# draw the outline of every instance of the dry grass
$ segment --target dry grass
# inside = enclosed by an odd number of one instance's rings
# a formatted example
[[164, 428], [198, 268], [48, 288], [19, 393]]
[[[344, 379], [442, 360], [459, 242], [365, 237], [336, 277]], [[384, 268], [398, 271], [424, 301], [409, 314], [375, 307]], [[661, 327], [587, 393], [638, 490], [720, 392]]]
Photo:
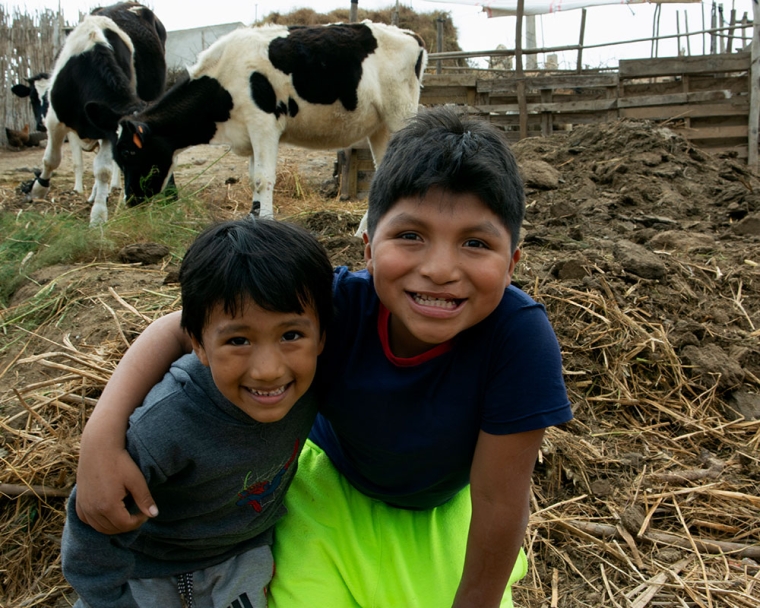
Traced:
[[[682, 365], [662, 326], [637, 309], [621, 309], [613, 293], [585, 292], [550, 281], [533, 295], [543, 301], [561, 329], [567, 383], [577, 418], [565, 428], [549, 430], [535, 478], [533, 513], [526, 542], [532, 570], [516, 591], [519, 606], [757, 606], [760, 599], [760, 550], [757, 518], [760, 422], [726, 421], [717, 384], [692, 376]], [[170, 287], [165, 294], [117, 293], [104, 287], [102, 292], [87, 295], [92, 305], [104, 307], [117, 330], [115, 340], [87, 349], [77, 348], [65, 337], [41, 354], [19, 358], [13, 365], [46, 367], [52, 378], [4, 395], [4, 405], [15, 402], [15, 413], [0, 421], [4, 434], [2, 483], [6, 506], [0, 519], [3, 558], [2, 595], [5, 605], [44, 606], [67, 589], [60, 572], [58, 541], [63, 521], [64, 496], [73, 484], [79, 436], [91, 407], [131, 337], [157, 316], [177, 306]], [[70, 301], [47, 324], [53, 327], [74, 303]]]

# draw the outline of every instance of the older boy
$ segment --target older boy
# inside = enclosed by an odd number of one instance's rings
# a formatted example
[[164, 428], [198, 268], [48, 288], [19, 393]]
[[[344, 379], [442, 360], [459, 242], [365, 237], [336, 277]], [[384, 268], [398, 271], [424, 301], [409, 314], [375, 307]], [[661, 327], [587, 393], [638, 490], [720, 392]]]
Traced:
[[[300, 472], [287, 498], [291, 514], [278, 525], [274, 552], [279, 574], [272, 581], [270, 607], [468, 607], [511, 606], [510, 584], [525, 574], [527, 565], [521, 545], [529, 515], [530, 477], [545, 428], [572, 418], [562, 377], [559, 347], [542, 307], [509, 283], [520, 254], [517, 248], [524, 207], [522, 186], [513, 157], [500, 133], [485, 122], [463, 122], [449, 110], [439, 108], [421, 113], [408, 126], [395, 134], [372, 183], [369, 202], [369, 235], [365, 237], [367, 270], [356, 274], [337, 268], [334, 286], [337, 322], [331, 325], [317, 380], [321, 412], [300, 461]], [[162, 360], [185, 348], [173, 320], [167, 319], [144, 334], [145, 341], [115, 375], [102, 399], [113, 415], [100, 414], [92, 426], [91, 451], [114, 443], [130, 405], [119, 393], [123, 386], [133, 388], [137, 359], [175, 335]], [[132, 524], [113, 508], [115, 497], [130, 490], [145, 514], [152, 503], [139, 481], [125, 472], [107, 499], [107, 508], [98, 508], [99, 498], [83, 501], [77, 508], [107, 529]], [[94, 492], [102, 472], [88, 470], [88, 491]], [[124, 458], [110, 448], [108, 461], [122, 466]], [[166, 365], [153, 354], [153, 364]]]
[[180, 271], [183, 306], [181, 322], [190, 337], [194, 352], [179, 359], [130, 418], [126, 449], [139, 465], [161, 513], [136, 531], [113, 537], [98, 532], [77, 518], [72, 494], [62, 544], [63, 572], [80, 597], [77, 606], [175, 608], [186, 606], [267, 606], [266, 591], [273, 572], [271, 546], [275, 522], [286, 512], [282, 502], [297, 467], [297, 459], [316, 415], [316, 400], [307, 390], [313, 379], [326, 328], [332, 318], [331, 265], [323, 247], [305, 230], [282, 222], [245, 220], [220, 224], [202, 233], [185, 254]]

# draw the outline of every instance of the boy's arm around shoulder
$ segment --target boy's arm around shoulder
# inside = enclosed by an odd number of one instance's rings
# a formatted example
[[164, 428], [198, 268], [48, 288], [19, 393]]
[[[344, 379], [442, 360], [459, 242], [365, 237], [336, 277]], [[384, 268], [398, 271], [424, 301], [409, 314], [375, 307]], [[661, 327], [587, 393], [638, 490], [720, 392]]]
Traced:
[[478, 438], [471, 473], [472, 517], [469, 530], [463, 575], [453, 604], [454, 608], [486, 608], [499, 606], [524, 538], [530, 511], [530, 483], [535, 462], [544, 434], [544, 428], [510, 435], [494, 435], [481, 431]]
[[134, 531], [114, 537], [102, 534], [80, 520], [74, 507], [76, 496], [76, 489], [69, 500], [66, 522], [62, 539], [61, 550], [63, 574], [87, 606], [108, 606], [112, 608], [138, 608], [129, 588], [128, 582], [134, 569], [134, 555], [128, 548], [140, 531]]
[[[157, 509], [141, 473], [124, 448], [124, 442], [129, 416], [140, 405], [151, 388], [162, 379], [173, 361], [192, 350], [191, 342], [180, 326], [180, 312], [175, 312], [154, 321], [131, 346], [122, 358], [105, 388], [83, 432], [77, 474], [77, 491], [76, 510], [81, 521], [106, 534], [125, 532], [139, 527], [148, 517], [157, 515]], [[122, 501], [129, 493], [142, 513], [131, 515]]]

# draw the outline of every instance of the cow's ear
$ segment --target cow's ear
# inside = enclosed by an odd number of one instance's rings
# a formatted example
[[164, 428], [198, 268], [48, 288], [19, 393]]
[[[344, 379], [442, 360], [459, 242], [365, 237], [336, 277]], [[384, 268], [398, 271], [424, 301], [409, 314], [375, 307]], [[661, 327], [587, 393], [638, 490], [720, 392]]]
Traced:
[[121, 123], [125, 134], [138, 149], [142, 149], [148, 136], [150, 135], [150, 129], [147, 124], [130, 120], [125, 120]]
[[31, 91], [30, 87], [22, 84], [17, 84], [11, 87], [12, 93], [17, 96], [22, 98], [30, 96]]
[[100, 102], [91, 101], [85, 104], [85, 113], [89, 121], [94, 125], [100, 129], [107, 132], [116, 132], [121, 115], [115, 112], [108, 106]]

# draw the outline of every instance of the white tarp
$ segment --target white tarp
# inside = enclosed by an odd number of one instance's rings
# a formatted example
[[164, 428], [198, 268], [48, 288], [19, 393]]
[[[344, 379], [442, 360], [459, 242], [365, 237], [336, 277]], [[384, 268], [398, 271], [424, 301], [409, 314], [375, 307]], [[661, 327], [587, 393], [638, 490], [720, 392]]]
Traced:
[[[538, 15], [578, 9], [596, 6], [620, 4], [632, 4], [653, 3], [657, 4], [668, 3], [698, 3], [702, 0], [524, 0], [524, 15]], [[517, 13], [518, 0], [428, 0], [434, 2], [474, 5], [482, 6], [484, 11], [488, 13], [488, 17], [515, 16]]]

